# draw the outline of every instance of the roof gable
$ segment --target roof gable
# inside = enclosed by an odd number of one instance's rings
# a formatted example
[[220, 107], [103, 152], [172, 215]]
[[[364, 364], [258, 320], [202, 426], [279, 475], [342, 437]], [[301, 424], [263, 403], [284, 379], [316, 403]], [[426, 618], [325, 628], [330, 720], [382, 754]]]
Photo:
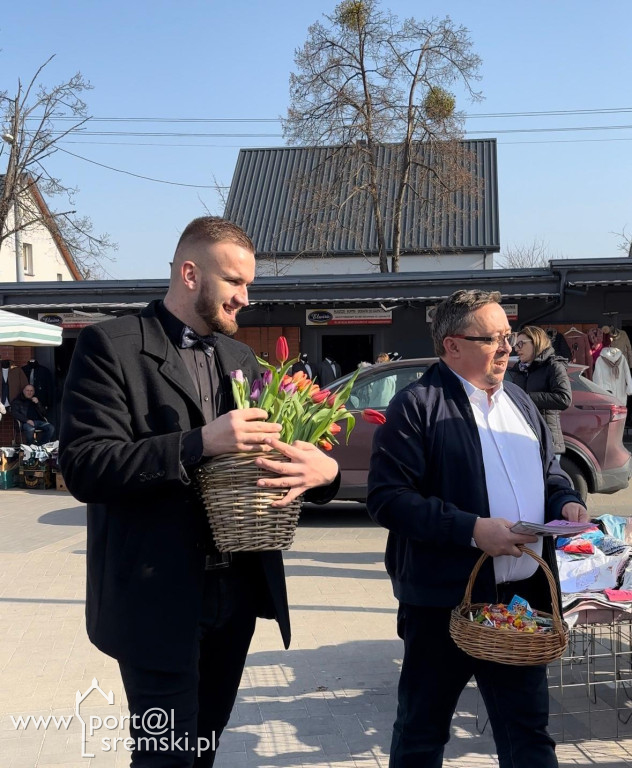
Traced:
[[[28, 190], [41, 214], [42, 217], [41, 222], [48, 230], [69, 270], [75, 280], [84, 280], [63, 236], [58, 226], [35, 181], [30, 179]], [[4, 175], [0, 175], [0, 195], [4, 186]]]

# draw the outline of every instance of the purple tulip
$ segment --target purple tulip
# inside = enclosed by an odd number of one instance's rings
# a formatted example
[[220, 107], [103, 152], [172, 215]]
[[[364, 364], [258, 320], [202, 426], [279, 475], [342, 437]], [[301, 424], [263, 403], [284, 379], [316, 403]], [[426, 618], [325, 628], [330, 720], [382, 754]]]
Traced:
[[272, 382], [273, 376], [272, 371], [268, 370], [266, 370], [263, 375], [263, 384], [267, 386], [268, 385]]
[[244, 383], [244, 376], [242, 370], [231, 371], [231, 379], [233, 379], [240, 383]]
[[261, 380], [257, 379], [253, 382], [251, 389], [250, 396], [251, 400], [258, 401], [262, 393], [263, 387]]
[[295, 394], [297, 388], [295, 383], [291, 381], [280, 385], [280, 391], [283, 391], [290, 395]]

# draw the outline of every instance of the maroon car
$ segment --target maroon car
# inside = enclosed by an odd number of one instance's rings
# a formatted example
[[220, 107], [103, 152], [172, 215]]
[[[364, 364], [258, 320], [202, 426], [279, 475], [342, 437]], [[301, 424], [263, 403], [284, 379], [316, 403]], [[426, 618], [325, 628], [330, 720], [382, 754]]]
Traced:
[[[584, 366], [570, 364], [568, 370], [572, 391], [572, 405], [561, 413], [561, 423], [567, 450], [561, 460], [561, 466], [569, 475], [575, 488], [585, 497], [589, 493], [611, 493], [627, 487], [632, 471], [632, 457], [623, 444], [623, 438], [627, 409], [616, 401], [614, 397], [581, 375]], [[337, 499], [362, 501], [366, 499], [367, 479], [373, 434], [376, 426], [362, 420], [359, 412], [367, 407], [384, 412], [394, 393], [420, 378], [436, 358], [417, 358], [400, 360], [368, 367], [359, 373], [347, 405], [348, 409], [356, 413], [356, 425], [347, 446], [344, 442], [344, 430], [340, 437], [340, 445], [335, 446], [331, 455], [337, 460], [341, 468], [342, 480]], [[345, 376], [327, 387], [332, 390], [345, 382], [350, 376]]]

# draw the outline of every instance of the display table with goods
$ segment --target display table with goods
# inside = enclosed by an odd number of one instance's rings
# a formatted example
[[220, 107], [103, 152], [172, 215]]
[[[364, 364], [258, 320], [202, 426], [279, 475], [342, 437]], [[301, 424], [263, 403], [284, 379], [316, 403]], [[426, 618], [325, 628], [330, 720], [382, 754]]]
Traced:
[[18, 485], [19, 462], [18, 449], [13, 447], [0, 447], [0, 490], [8, 490]]
[[[256, 459], [262, 456], [277, 461], [288, 461], [279, 451], [226, 454], [214, 457], [196, 471], [196, 484], [207, 514], [215, 543], [220, 552], [229, 552], [289, 549], [292, 544], [299, 517], [301, 505], [300, 497], [283, 507], [272, 506], [286, 495], [288, 489], [270, 489], [258, 485], [259, 479], [278, 476], [256, 465]], [[330, 452], [345, 423], [347, 441], [355, 423], [354, 416], [344, 407], [356, 377], [351, 378], [339, 392], [323, 390], [302, 372], [289, 376], [289, 369], [299, 358], [289, 359], [287, 341], [282, 336], [277, 343], [278, 369], [258, 357], [258, 361], [264, 371], [262, 378], [250, 383], [244, 377], [242, 371], [231, 371], [232, 392], [236, 407], [240, 409], [254, 407], [264, 409], [268, 414], [267, 421], [282, 424], [279, 440], [288, 444], [301, 441], [317, 445], [323, 450]]]
[[52, 468], [53, 458], [58, 452], [58, 440], [44, 445], [21, 445], [19, 451], [19, 485], [24, 488], [35, 490], [46, 490], [52, 488], [54, 483]]

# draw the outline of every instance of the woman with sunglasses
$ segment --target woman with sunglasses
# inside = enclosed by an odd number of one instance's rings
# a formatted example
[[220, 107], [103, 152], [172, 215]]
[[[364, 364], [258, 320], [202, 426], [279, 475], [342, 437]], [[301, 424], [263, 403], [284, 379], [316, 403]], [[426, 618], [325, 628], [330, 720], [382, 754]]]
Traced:
[[558, 459], [565, 449], [560, 420], [560, 412], [571, 406], [571, 386], [566, 370], [567, 364], [564, 359], [556, 356], [549, 337], [543, 329], [535, 326], [527, 326], [519, 332], [514, 348], [519, 360], [508, 372], [508, 379], [527, 392], [540, 412], [552, 434], [555, 452]]

